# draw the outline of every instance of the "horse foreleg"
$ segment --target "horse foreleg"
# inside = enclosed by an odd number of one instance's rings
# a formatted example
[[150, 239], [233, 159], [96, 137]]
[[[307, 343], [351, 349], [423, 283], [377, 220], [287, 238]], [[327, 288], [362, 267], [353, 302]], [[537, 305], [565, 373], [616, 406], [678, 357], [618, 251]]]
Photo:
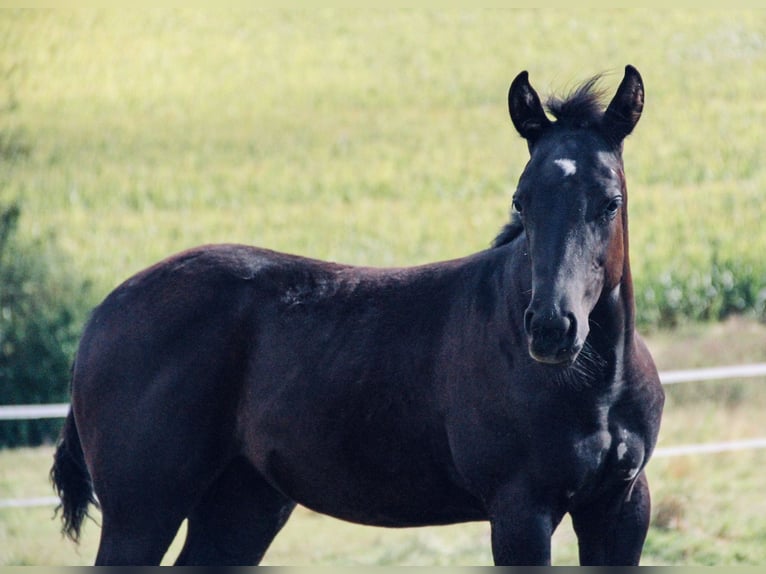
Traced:
[[551, 537], [557, 521], [542, 505], [535, 504], [525, 491], [509, 488], [494, 498], [490, 511], [491, 538], [494, 563], [499, 566], [522, 565], [551, 565]]
[[643, 471], [631, 487], [627, 485], [615, 495], [597, 502], [572, 513], [573, 525], [578, 538], [580, 561], [580, 565], [638, 565], [649, 525], [650, 515], [650, 497], [647, 479]]

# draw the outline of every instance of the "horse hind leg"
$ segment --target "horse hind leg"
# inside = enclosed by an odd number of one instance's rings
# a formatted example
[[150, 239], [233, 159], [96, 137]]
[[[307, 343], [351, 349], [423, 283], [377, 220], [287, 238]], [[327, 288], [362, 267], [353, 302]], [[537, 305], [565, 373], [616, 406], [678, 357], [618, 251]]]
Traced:
[[[194, 453], [166, 448], [181, 443], [184, 436], [180, 435], [149, 443], [143, 436], [134, 441], [138, 446], [121, 450], [104, 449], [94, 476], [94, 485], [102, 510], [102, 531], [96, 565], [159, 565], [182, 524], [210, 484], [214, 483], [220, 470], [226, 467], [226, 458], [205, 456], [206, 449], [200, 448]], [[187, 435], [189, 444], [198, 444], [193, 435]]]
[[188, 528], [186, 541], [175, 565], [258, 565], [272, 541], [289, 517], [296, 504], [270, 486], [244, 458], [236, 458], [207, 491], [188, 517]]
[[138, 502], [134, 505], [117, 508], [102, 503], [102, 530], [95, 566], [140, 565], [144, 566], [159, 565], [176, 534], [184, 518], [181, 512], [164, 511], [160, 517], [154, 509], [160, 506]]

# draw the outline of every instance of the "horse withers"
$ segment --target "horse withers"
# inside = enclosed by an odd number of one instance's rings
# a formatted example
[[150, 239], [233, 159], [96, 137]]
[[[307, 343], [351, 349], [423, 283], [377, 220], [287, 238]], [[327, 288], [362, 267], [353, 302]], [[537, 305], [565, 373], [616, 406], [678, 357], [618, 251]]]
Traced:
[[550, 119], [524, 71], [512, 83], [508, 99], [512, 122], [528, 144], [530, 156], [514, 194], [511, 220], [487, 250], [460, 259], [408, 268], [382, 269], [342, 265], [240, 245], [204, 246], [175, 255], [141, 272], [115, 289], [93, 312], [85, 328], [73, 367], [72, 403], [55, 456], [52, 478], [62, 501], [64, 531], [77, 541], [90, 503], [100, 506], [103, 523], [96, 564], [159, 564], [185, 518], [189, 528], [177, 564], [257, 564], [297, 503], [324, 514], [362, 524], [396, 527], [489, 521], [495, 564], [550, 564], [552, 534], [566, 512], [571, 515], [582, 564], [638, 564], [648, 527], [651, 500], [644, 470], [656, 443], [664, 397], [653, 361], [635, 328], [634, 300], [628, 253], [627, 193], [622, 158], [623, 141], [641, 116], [645, 93], [639, 73], [630, 65], [606, 110], [592, 79], [565, 98], [548, 100]]

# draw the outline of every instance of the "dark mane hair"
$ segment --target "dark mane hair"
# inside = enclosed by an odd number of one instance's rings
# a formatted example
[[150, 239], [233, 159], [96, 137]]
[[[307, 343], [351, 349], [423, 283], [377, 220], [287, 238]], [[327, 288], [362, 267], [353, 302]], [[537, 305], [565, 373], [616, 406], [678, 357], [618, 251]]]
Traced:
[[[556, 120], [555, 125], [570, 128], [586, 128], [598, 125], [602, 120], [604, 113], [604, 101], [605, 91], [597, 86], [603, 75], [598, 74], [576, 87], [564, 97], [550, 96], [546, 101], [546, 107]], [[523, 225], [516, 213], [512, 211], [510, 222], [504, 225], [490, 245], [493, 249], [510, 243], [523, 232]]]
[[523, 232], [523, 225], [520, 218], [516, 212], [512, 210], [510, 222], [506, 223], [492, 242], [490, 247], [496, 248], [510, 243]]
[[578, 86], [566, 96], [562, 98], [554, 96], [548, 98], [546, 102], [547, 110], [557, 119], [556, 124], [564, 127], [577, 128], [587, 128], [598, 124], [604, 116], [604, 105], [603, 100], [605, 93], [603, 89], [598, 88], [598, 84], [602, 76], [600, 74], [595, 76]]

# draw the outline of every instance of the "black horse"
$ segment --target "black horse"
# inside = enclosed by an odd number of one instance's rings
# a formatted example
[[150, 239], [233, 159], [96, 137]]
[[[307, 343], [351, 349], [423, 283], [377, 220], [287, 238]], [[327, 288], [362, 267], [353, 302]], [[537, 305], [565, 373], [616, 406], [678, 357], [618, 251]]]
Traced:
[[509, 94], [510, 115], [531, 153], [514, 195], [512, 219], [489, 249], [465, 258], [409, 268], [380, 269], [341, 265], [240, 245], [205, 246], [180, 253], [137, 274], [118, 287], [94, 311], [84, 331], [73, 368], [72, 403], [50, 473], [63, 505], [64, 531], [77, 541], [90, 502], [101, 506], [102, 530], [96, 564], [158, 564], [185, 518], [189, 531], [178, 564], [257, 564], [297, 503], [348, 521], [391, 528], [488, 520], [496, 564], [549, 564], [552, 533], [566, 512], [572, 516], [582, 564], [638, 564], [649, 522], [650, 498], [644, 469], [656, 443], [664, 397], [653, 361], [634, 327], [634, 300], [628, 254], [627, 196], [621, 145], [640, 117], [645, 94], [639, 72], [629, 65], [614, 97], [604, 111], [593, 79], [568, 97], [549, 101], [550, 120], [524, 71], [512, 82]]

